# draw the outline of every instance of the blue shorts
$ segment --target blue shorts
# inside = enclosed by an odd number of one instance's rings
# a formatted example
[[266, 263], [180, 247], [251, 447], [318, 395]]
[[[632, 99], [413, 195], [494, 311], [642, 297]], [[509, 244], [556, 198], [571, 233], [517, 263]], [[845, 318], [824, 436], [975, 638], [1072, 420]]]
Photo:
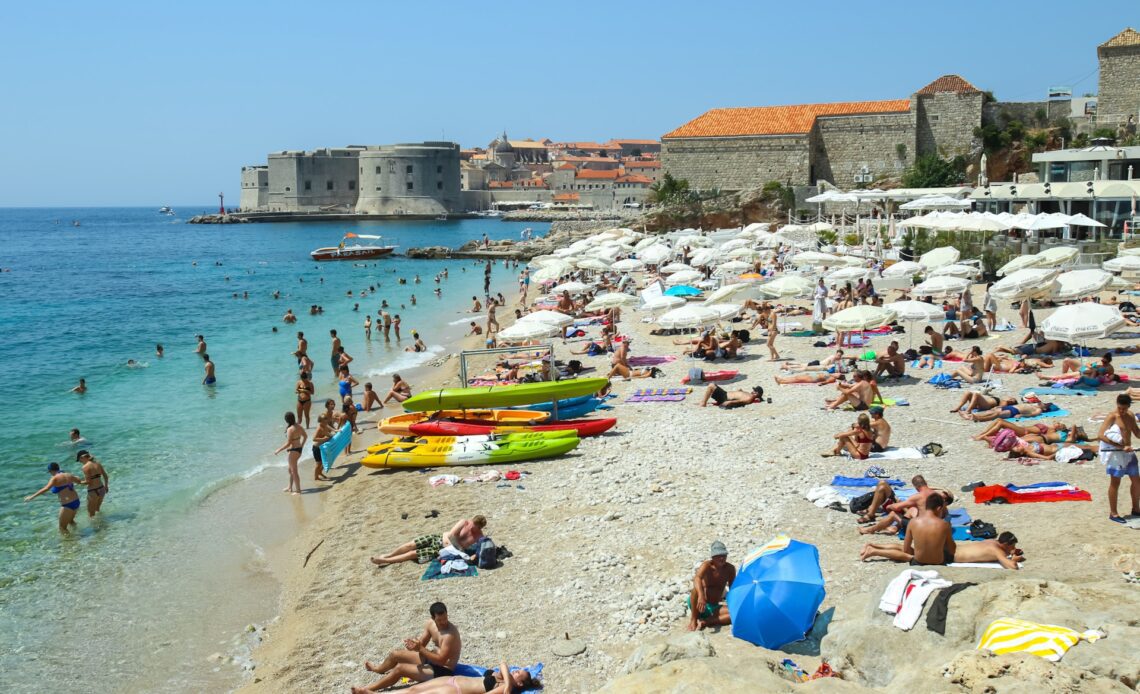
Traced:
[[1109, 476], [1117, 478], [1134, 477], [1140, 475], [1140, 466], [1136, 455], [1130, 455], [1126, 464], [1122, 466], [1106, 465], [1106, 472]]

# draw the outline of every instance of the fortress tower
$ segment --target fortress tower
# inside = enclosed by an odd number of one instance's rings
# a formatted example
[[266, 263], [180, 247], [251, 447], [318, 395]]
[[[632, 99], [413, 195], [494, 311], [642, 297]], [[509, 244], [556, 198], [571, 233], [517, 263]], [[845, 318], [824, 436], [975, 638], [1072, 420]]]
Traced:
[[1136, 116], [1140, 110], [1140, 33], [1131, 28], [1127, 28], [1098, 47], [1099, 75], [1097, 114], [1097, 127], [1116, 128], [1127, 121], [1129, 115]]

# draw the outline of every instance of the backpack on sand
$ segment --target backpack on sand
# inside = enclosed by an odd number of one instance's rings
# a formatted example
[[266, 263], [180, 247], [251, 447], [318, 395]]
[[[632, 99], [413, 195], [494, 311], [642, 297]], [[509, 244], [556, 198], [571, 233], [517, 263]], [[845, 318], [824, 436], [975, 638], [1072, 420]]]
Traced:
[[478, 568], [483, 569], [492, 569], [498, 566], [497, 548], [490, 537], [484, 537], [479, 541], [476, 553], [476, 563]]

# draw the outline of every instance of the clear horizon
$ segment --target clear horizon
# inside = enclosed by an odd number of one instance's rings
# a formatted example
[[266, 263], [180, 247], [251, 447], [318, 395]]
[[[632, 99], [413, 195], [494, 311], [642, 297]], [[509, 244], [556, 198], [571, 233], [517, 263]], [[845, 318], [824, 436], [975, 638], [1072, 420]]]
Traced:
[[593, 140], [658, 137], [710, 108], [903, 98], [943, 74], [956, 73], [1005, 102], [1043, 100], [1050, 85], [1070, 86], [1075, 96], [1097, 91], [1096, 46], [1130, 25], [1140, 26], [1133, 1], [1105, 0], [1094, 18], [1066, 24], [1058, 20], [1072, 14], [1072, 5], [1045, 1], [1027, 11], [1022, 5], [969, 0], [950, 9], [895, 1], [862, 6], [826, 1], [813, 4], [806, 19], [792, 6], [704, 5], [699, 14], [682, 2], [588, 4], [572, 19], [556, 7], [507, 2], [490, 8], [463, 4], [449, 8], [446, 23], [420, 5], [408, 7], [351, 2], [328, 9], [292, 1], [262, 6], [207, 2], [170, 7], [132, 0], [109, 6], [75, 6], [53, 1], [10, 8], [0, 32], [0, 58], [6, 66], [10, 106], [0, 114], [0, 125], [10, 136], [0, 180], [0, 207], [158, 207], [182, 196], [209, 199], [221, 190], [237, 206], [241, 165], [262, 164], [270, 151], [446, 139], [468, 147], [485, 145], [505, 129], [513, 139]]

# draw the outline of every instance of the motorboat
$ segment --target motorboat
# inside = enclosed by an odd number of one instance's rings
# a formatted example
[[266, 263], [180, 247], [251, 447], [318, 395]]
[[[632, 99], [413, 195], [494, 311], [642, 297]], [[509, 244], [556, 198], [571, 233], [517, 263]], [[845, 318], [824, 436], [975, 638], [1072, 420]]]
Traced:
[[163, 206], [159, 208], [159, 214], [173, 215], [174, 213], [172, 209], [168, 206]]
[[357, 260], [383, 257], [392, 254], [397, 246], [391, 245], [365, 245], [357, 241], [349, 241], [353, 239], [374, 240], [382, 240], [381, 236], [350, 233], [345, 234], [338, 246], [318, 248], [310, 253], [311, 257], [317, 261]]

